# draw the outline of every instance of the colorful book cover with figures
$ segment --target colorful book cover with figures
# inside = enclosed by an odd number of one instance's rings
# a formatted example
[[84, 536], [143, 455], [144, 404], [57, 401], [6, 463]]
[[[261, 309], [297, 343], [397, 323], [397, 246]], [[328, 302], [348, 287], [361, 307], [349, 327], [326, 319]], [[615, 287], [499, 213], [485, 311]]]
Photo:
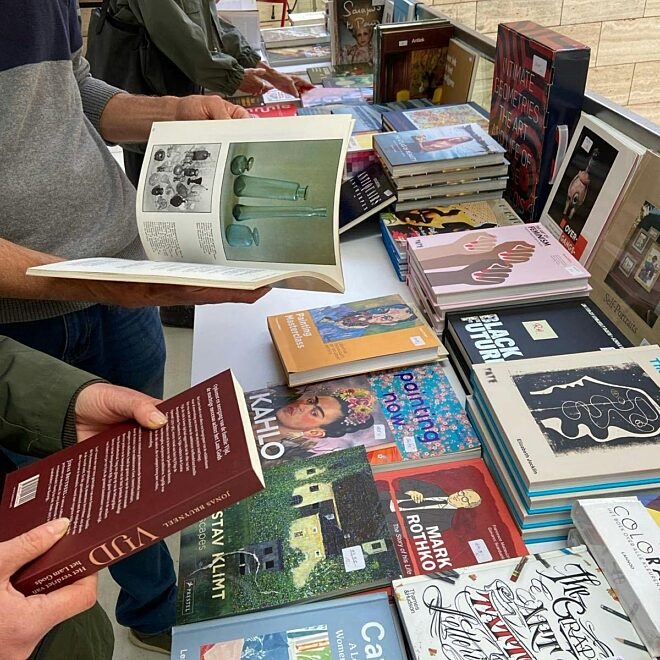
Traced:
[[396, 600], [413, 656], [417, 660], [452, 660], [471, 658], [515, 658], [519, 660], [552, 660], [558, 658], [570, 658], [574, 660], [652, 660], [595, 560], [583, 545], [574, 548], [559, 550], [460, 569], [435, 576], [420, 576], [394, 581]]
[[486, 230], [470, 231], [415, 238], [408, 243], [409, 254], [419, 266], [435, 295], [455, 295], [472, 291], [478, 286], [490, 290], [529, 285], [541, 285], [550, 289], [553, 284], [567, 288], [587, 282], [589, 274], [543, 226], [537, 224], [497, 227]]
[[324, 455], [345, 448], [363, 445], [368, 451], [396, 446], [401, 457], [391, 460], [414, 460], [441, 456], [478, 447], [478, 441], [459, 401], [440, 363], [431, 364], [361, 375], [294, 388], [278, 385], [246, 393], [246, 399], [263, 466], [267, 468], [297, 459]]
[[180, 550], [177, 623], [182, 624], [363, 591], [385, 586], [400, 573], [399, 564], [379, 502], [379, 498], [364, 448], [357, 447], [337, 452], [271, 467], [265, 476], [266, 488], [261, 496], [253, 496], [182, 531]]
[[589, 63], [590, 49], [582, 44], [530, 21], [499, 24], [490, 113], [490, 133], [506, 148], [507, 158], [511, 163], [511, 175], [505, 196], [525, 222], [537, 221], [550, 191], [556, 160], [560, 160], [580, 115]]
[[419, 109], [388, 112], [383, 117], [384, 124], [390, 129], [396, 131], [403, 131], [419, 129], [426, 129], [459, 124], [476, 123], [487, 132], [489, 125], [488, 113], [475, 103], [462, 103], [460, 104], [451, 104]]
[[390, 604], [387, 593], [378, 592], [368, 594], [302, 605], [177, 627], [172, 630], [172, 658], [179, 660], [338, 660], [348, 657], [345, 651], [360, 649], [360, 658], [366, 657], [363, 649], [379, 648], [383, 657], [392, 658], [405, 657], [404, 645], [395, 607]]
[[475, 388], [489, 410], [494, 412], [499, 440], [504, 443], [528, 493], [553, 487], [589, 489], [614, 480], [621, 485], [646, 482], [649, 489], [660, 483], [660, 470], [657, 459], [660, 443], [660, 351], [657, 346], [646, 346], [478, 365], [474, 365]]
[[331, 0], [329, 9], [331, 29], [332, 61], [333, 65], [355, 65], [362, 64], [373, 65], [374, 59], [375, 27], [381, 23], [383, 14], [383, 3], [374, 2], [370, 0]]
[[395, 469], [391, 471], [378, 472], [375, 476], [383, 510], [391, 532], [404, 577], [426, 574], [524, 555], [527, 551], [513, 520], [489, 472], [480, 458], [424, 467]]

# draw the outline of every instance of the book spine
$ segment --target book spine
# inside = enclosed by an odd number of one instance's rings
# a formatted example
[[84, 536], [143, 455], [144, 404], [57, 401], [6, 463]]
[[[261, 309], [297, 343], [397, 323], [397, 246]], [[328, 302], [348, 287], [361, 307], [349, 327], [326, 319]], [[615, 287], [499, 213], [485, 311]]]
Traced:
[[235, 476], [225, 485], [220, 484], [206, 490], [196, 497], [184, 500], [175, 508], [171, 508], [152, 516], [137, 524], [124, 528], [112, 537], [97, 545], [84, 547], [57, 563], [52, 564], [36, 572], [32, 572], [29, 565], [17, 574], [12, 582], [13, 586], [24, 595], [45, 594], [96, 572], [128, 557], [172, 534], [209, 515], [232, 505], [264, 488], [255, 472], [249, 471]]

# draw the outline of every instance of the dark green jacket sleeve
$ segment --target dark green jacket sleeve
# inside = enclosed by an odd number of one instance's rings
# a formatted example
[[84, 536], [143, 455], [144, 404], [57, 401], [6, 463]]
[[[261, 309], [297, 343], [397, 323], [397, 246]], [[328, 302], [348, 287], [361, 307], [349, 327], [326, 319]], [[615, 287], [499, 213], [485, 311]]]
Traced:
[[40, 457], [50, 454], [75, 441], [75, 436], [71, 437], [75, 397], [83, 386], [98, 379], [90, 374], [75, 368], [38, 351], [32, 349], [0, 335], [0, 445], [23, 454]]
[[191, 80], [207, 89], [229, 95], [235, 93], [243, 78], [244, 68], [253, 67], [260, 59], [257, 53], [251, 49], [239, 31], [235, 27], [219, 18], [213, 0], [116, 0], [116, 17], [121, 20], [140, 24], [145, 28], [154, 44]]

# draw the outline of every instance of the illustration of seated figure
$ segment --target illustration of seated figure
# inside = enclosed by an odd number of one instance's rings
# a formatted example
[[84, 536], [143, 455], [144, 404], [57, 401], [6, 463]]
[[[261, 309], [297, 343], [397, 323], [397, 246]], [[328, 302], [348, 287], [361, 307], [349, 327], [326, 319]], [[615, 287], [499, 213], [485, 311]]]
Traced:
[[400, 511], [405, 522], [407, 514], [414, 512], [416, 521], [425, 527], [437, 527], [440, 532], [450, 529], [454, 517], [459, 510], [477, 508], [481, 503], [481, 496], [473, 489], [464, 489], [448, 494], [440, 486], [423, 480], [412, 478], [404, 478], [397, 481], [395, 494], [396, 504], [392, 499], [389, 490], [379, 492], [382, 510], [385, 516], [390, 519], [390, 524], [399, 520], [396, 516], [396, 508]]
[[400, 303], [390, 304], [355, 311], [350, 305], [340, 305], [312, 310], [312, 316], [323, 341], [330, 342], [362, 336], [366, 334], [374, 334], [389, 330], [397, 330], [416, 324], [416, 315], [408, 305]]
[[347, 26], [355, 40], [355, 44], [349, 45], [342, 48], [341, 56], [342, 62], [347, 64], [364, 63], [373, 63], [374, 54], [372, 41], [373, 29], [375, 21], [376, 12], [374, 8], [372, 11], [364, 14], [358, 14], [352, 13], [344, 19]]

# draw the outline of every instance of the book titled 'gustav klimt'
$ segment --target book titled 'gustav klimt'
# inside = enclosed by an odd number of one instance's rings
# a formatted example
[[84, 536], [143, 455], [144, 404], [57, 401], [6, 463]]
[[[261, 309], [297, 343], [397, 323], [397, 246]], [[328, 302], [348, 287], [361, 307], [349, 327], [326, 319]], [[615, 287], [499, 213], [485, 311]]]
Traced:
[[268, 318], [268, 327], [287, 375], [289, 384], [293, 386], [346, 375], [426, 362], [446, 356], [446, 352], [431, 329], [414, 307], [397, 295], [384, 297], [307, 310], [296, 311]]
[[514, 660], [651, 660], [651, 656], [646, 650], [596, 562], [584, 546], [464, 568], [431, 576], [418, 576], [394, 582], [396, 600], [413, 656], [417, 660], [509, 659]]
[[168, 423], [160, 430], [147, 430], [132, 422], [122, 423], [82, 443], [71, 446], [7, 476], [1, 508], [3, 522], [0, 540], [12, 538], [46, 521], [66, 516], [71, 521], [67, 534], [50, 550], [18, 571], [12, 579], [15, 587], [24, 594], [42, 594], [75, 581], [114, 563], [206, 516], [255, 493], [265, 486], [243, 393], [230, 371], [226, 371], [159, 405], [160, 410], [168, 416]]

